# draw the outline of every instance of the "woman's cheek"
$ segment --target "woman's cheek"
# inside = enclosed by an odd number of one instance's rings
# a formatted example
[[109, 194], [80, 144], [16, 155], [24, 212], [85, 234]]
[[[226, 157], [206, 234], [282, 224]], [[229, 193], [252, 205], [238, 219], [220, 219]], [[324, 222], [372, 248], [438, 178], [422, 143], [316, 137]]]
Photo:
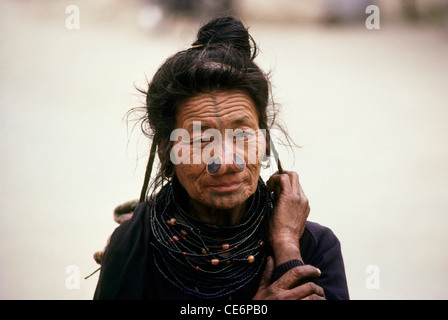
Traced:
[[262, 163], [258, 163], [256, 164], [251, 164], [247, 165], [247, 169], [249, 173], [250, 177], [250, 190], [252, 193], [255, 192], [256, 189], [258, 185], [258, 179], [260, 174], [261, 164]]
[[196, 195], [201, 192], [201, 180], [202, 176], [205, 171], [205, 168], [203, 164], [180, 164], [175, 166], [175, 172], [178, 179], [182, 186], [186, 189], [190, 196]]

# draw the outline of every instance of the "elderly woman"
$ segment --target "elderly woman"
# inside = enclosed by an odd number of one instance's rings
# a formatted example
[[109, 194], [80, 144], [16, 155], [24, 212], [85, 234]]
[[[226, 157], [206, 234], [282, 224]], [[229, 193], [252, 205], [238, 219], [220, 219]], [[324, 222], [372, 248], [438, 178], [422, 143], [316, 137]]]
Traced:
[[[140, 202], [136, 207], [131, 218], [123, 222], [112, 234], [101, 263], [101, 271], [94, 299], [348, 299], [348, 291], [339, 241], [329, 228], [307, 221], [310, 209], [296, 173], [280, 169], [265, 184], [260, 177], [262, 161], [276, 152], [270, 141], [271, 120], [273, 116], [268, 77], [255, 63], [256, 45], [241, 22], [231, 17], [215, 18], [200, 29], [196, 40], [191, 47], [172, 56], [158, 69], [147, 90], [143, 131], [152, 138], [152, 146]], [[159, 157], [159, 169], [148, 191], [148, 183], [155, 155]]]

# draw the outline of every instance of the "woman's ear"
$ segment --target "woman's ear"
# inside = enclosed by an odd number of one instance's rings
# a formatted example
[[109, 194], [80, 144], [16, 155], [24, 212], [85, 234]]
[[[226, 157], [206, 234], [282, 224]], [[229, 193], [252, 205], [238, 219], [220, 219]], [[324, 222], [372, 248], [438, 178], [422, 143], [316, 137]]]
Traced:
[[266, 143], [265, 150], [264, 159], [266, 159], [270, 157], [271, 153], [271, 139], [270, 130], [268, 129], [266, 129], [266, 133], [265, 142]]
[[175, 173], [174, 166], [171, 162], [170, 160], [166, 165], [162, 167], [162, 176], [164, 179], [168, 179], [174, 177]]
[[173, 163], [171, 161], [170, 156], [170, 152], [172, 144], [172, 142], [165, 138], [159, 142], [158, 149], [158, 156], [160, 161], [162, 174], [163, 178], [171, 178], [173, 177], [175, 172]]

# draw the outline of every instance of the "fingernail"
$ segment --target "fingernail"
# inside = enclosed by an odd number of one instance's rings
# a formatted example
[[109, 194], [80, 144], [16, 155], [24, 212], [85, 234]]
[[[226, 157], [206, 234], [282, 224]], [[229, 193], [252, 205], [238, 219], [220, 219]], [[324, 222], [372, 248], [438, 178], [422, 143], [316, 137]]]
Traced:
[[320, 269], [318, 268], [316, 268], [319, 274], [319, 276], [322, 274]]

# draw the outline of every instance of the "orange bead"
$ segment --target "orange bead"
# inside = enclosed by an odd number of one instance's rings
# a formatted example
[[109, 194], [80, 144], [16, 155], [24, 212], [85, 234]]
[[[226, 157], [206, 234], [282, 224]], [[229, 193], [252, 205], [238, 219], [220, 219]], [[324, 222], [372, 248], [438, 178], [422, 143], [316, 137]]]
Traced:
[[169, 220], [169, 223], [172, 227], [173, 226], [176, 224], [176, 220], [177, 219], [173, 218]]
[[219, 263], [219, 259], [212, 259], [211, 262], [212, 265], [218, 265]]
[[228, 246], [230, 245], [226, 243], [222, 245], [222, 249], [224, 250], [228, 250], [230, 246]]
[[253, 263], [255, 261], [255, 257], [252, 255], [251, 254], [248, 258], [248, 262], [251, 263]]

